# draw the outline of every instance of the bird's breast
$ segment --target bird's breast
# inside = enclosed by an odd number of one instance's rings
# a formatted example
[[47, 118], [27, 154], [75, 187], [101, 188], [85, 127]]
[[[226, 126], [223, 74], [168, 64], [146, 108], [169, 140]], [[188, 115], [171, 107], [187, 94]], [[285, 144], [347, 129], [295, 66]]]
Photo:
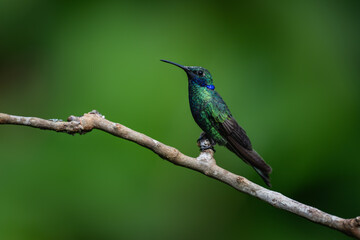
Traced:
[[207, 104], [212, 98], [211, 93], [206, 88], [194, 86], [189, 86], [189, 100], [191, 112], [194, 119], [201, 128], [203, 128], [203, 126], [202, 126], [206, 120], [204, 114], [202, 114], [205, 110]]

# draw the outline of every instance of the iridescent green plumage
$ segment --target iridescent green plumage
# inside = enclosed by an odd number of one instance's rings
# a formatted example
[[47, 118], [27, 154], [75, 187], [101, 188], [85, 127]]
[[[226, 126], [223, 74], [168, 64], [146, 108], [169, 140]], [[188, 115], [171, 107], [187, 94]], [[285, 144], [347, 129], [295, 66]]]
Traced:
[[177, 66], [183, 69], [187, 73], [189, 86], [189, 99], [192, 116], [196, 122], [204, 132], [206, 137], [218, 144], [225, 146], [254, 168], [258, 174], [262, 177], [266, 184], [270, 186], [270, 182], [269, 175], [272, 171], [270, 166], [266, 164], [259, 154], [253, 149], [250, 141], [246, 133], [238, 124], [232, 115], [226, 104], [218, 93], [214, 89], [212, 77], [209, 71], [201, 67], [184, 66], [165, 60], [161, 60], [163, 61]]

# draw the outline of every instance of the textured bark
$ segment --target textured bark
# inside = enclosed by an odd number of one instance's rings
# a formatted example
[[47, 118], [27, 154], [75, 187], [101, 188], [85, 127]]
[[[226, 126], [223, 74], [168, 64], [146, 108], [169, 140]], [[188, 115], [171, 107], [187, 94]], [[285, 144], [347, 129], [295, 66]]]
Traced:
[[151, 150], [165, 160], [180, 166], [195, 170], [229, 185], [239, 191], [248, 194], [268, 203], [273, 206], [293, 213], [316, 223], [335, 229], [355, 238], [360, 239], [360, 217], [349, 219], [345, 219], [329, 214], [310, 206], [301, 203], [287, 197], [277, 192], [269, 190], [254, 183], [243, 177], [230, 172], [218, 166], [213, 156], [213, 151], [209, 149], [202, 152], [196, 159], [183, 154], [175, 148], [164, 144], [154, 139], [118, 123], [111, 122], [98, 112], [94, 111], [87, 113], [80, 117], [70, 116], [66, 122], [59, 120], [46, 120], [41, 118], [16, 116], [0, 113], [0, 124], [10, 124], [30, 126], [36, 128], [68, 133], [69, 134], [84, 134], [94, 129], [98, 129], [109, 133], [113, 135], [136, 143]]

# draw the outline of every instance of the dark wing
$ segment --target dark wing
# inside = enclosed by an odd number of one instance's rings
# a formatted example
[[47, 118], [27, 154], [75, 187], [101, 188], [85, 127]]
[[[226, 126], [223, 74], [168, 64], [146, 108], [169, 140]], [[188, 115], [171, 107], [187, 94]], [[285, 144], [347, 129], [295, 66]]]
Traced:
[[246, 134], [245, 130], [239, 126], [235, 119], [231, 116], [226, 120], [218, 125], [218, 129], [217, 129], [222, 136], [226, 138], [230, 137], [238, 143], [243, 147], [248, 150], [252, 150], [252, 146], [250, 140]]
[[272, 170], [270, 166], [266, 164], [264, 160], [261, 157], [252, 147], [250, 140], [246, 134], [245, 130], [241, 128], [237, 122], [232, 116], [228, 108], [225, 103], [220, 96], [216, 92], [216, 101], [212, 101], [208, 103], [209, 111], [207, 111], [208, 118], [213, 122], [213, 124], [219, 133], [227, 142], [226, 147], [237, 155], [248, 164], [251, 165], [262, 178], [269, 187], [270, 185], [270, 180], [269, 175]]

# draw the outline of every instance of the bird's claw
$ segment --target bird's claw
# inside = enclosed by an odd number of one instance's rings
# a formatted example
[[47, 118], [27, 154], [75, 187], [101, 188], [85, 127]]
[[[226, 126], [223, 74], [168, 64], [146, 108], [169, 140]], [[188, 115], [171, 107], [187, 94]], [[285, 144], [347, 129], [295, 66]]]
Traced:
[[197, 141], [197, 145], [199, 146], [201, 152], [202, 152], [209, 149], [214, 150], [212, 151], [216, 152], [214, 148], [215, 143], [216, 144], [213, 139], [208, 138], [206, 134], [204, 133], [202, 133]]
[[215, 154], [216, 150], [214, 148], [214, 146], [201, 147], [200, 145], [200, 151], [202, 152], [206, 150], [211, 149]]

